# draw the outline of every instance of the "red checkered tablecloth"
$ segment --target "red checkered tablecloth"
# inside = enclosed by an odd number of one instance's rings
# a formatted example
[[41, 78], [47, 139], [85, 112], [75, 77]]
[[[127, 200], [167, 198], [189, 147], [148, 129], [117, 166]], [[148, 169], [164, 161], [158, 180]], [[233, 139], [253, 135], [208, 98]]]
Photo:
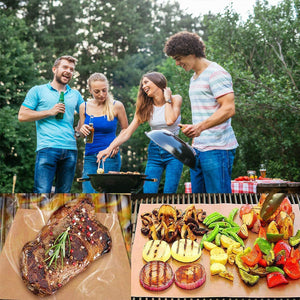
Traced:
[[231, 181], [231, 185], [232, 193], [256, 193], [256, 189], [257, 183], [256, 181]]
[[231, 180], [231, 185], [232, 193], [256, 193], [256, 188], [258, 183], [262, 183], [266, 184], [270, 183], [270, 184], [286, 182], [282, 180], [265, 180], [247, 181], [237, 181], [233, 180], [232, 182]]

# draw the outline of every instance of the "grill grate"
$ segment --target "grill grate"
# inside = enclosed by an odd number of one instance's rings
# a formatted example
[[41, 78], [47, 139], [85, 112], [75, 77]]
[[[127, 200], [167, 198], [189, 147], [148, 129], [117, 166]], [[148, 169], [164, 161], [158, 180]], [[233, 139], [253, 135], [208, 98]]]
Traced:
[[[134, 241], [135, 232], [139, 207], [141, 203], [150, 204], [161, 204], [166, 203], [175, 205], [178, 204], [220, 204], [224, 203], [235, 204], [257, 204], [260, 198], [260, 194], [134, 194], [133, 193], [131, 197], [132, 203], [131, 207], [132, 211], [132, 241]], [[168, 300], [172, 299], [185, 300], [194, 300], [197, 298], [177, 298], [155, 297], [131, 297], [131, 300]], [[288, 194], [289, 199], [292, 204], [298, 204], [300, 210], [300, 194]], [[200, 298], [198, 299], [207, 300], [224, 299], [237, 300], [246, 299], [244, 298], [229, 298]], [[278, 300], [286, 300], [287, 298], [275, 298]], [[257, 300], [262, 298], [248, 298], [252, 300]], [[294, 300], [298, 299], [300, 298], [288, 298]], [[263, 298], [267, 300], [274, 298]]]

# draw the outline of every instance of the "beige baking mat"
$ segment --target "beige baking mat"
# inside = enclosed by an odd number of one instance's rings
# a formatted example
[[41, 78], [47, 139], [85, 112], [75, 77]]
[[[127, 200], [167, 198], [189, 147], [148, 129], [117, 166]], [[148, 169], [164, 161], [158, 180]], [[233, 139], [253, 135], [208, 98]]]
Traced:
[[[300, 295], [300, 280], [289, 280], [289, 284], [284, 286], [280, 286], [270, 289], [267, 286], [266, 279], [262, 278], [257, 285], [250, 287], [246, 286], [239, 277], [236, 266], [231, 266], [228, 262], [225, 267], [234, 274], [234, 281], [232, 282], [217, 275], [211, 276], [209, 268], [209, 252], [203, 248], [201, 257], [197, 262], [201, 263], [205, 268], [206, 272], [206, 282], [200, 287], [194, 290], [184, 290], [178, 287], [173, 283], [171, 287], [164, 291], [160, 292], [152, 292], [145, 289], [139, 284], [139, 272], [145, 263], [142, 258], [143, 245], [149, 240], [141, 234], [141, 215], [145, 212], [150, 212], [155, 208], [160, 206], [156, 204], [141, 204], [138, 217], [134, 242], [132, 249], [131, 260], [132, 269], [131, 276], [131, 295], [137, 297], [159, 297], [182, 298], [213, 297], [242, 297], [253, 298], [276, 297], [294, 297]], [[237, 204], [195, 204], [196, 208], [201, 208], [209, 214], [213, 212], [218, 211], [227, 217], [233, 208], [242, 206]], [[300, 214], [298, 205], [293, 205], [293, 210], [295, 213], [295, 231], [300, 228]], [[247, 246], [252, 246], [258, 235], [251, 233], [245, 244]], [[180, 266], [184, 263], [178, 262], [171, 258], [169, 262], [174, 272]], [[173, 205], [179, 209], [184, 210], [188, 205], [183, 204]], [[238, 224], [242, 224], [237, 214], [235, 220]]]
[[[77, 276], [53, 295], [42, 299], [61, 300], [59, 299], [86, 300], [108, 300], [123, 299], [130, 299], [130, 266], [123, 239], [117, 215], [113, 213], [107, 214], [98, 212], [97, 217], [100, 222], [108, 228], [112, 239], [112, 247], [111, 251], [92, 263], [86, 270]], [[34, 239], [51, 214], [51, 212], [43, 211], [36, 209], [19, 209], [17, 212], [0, 256], [0, 299], [24, 299], [28, 300], [40, 298], [29, 291], [23, 282], [20, 275], [19, 268], [19, 258], [22, 248], [26, 242]]]

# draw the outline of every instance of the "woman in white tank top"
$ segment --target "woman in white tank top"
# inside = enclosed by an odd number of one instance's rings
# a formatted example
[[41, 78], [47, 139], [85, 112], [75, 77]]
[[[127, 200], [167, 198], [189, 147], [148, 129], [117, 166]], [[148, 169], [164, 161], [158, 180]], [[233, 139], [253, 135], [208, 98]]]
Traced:
[[[98, 156], [98, 161], [102, 159], [104, 160], [109, 157], [114, 148], [119, 146], [128, 140], [141, 123], [148, 122], [152, 130], [157, 129], [165, 129], [177, 135], [179, 131], [178, 123], [179, 125], [181, 118], [180, 112], [183, 98], [179, 95], [172, 95], [171, 89], [167, 87], [167, 81], [164, 75], [158, 72], [151, 72], [142, 76], [137, 97], [137, 102], [135, 115], [133, 120], [127, 129], [123, 130], [105, 150], [99, 152]], [[145, 174], [153, 178], [157, 178], [157, 182], [146, 181], [143, 189], [144, 193], [158, 193], [159, 186], [163, 172], [165, 171], [165, 181], [163, 193], [176, 193], [183, 167], [183, 164], [172, 155], [151, 141], [148, 147], [148, 156]]]

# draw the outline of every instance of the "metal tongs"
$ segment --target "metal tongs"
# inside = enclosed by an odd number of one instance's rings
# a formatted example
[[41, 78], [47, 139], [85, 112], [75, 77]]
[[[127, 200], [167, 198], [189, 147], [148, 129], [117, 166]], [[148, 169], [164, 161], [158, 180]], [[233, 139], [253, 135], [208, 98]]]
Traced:
[[[105, 173], [104, 165], [104, 161], [102, 160], [101, 159], [98, 163], [98, 165], [97, 174], [101, 174]], [[100, 165], [102, 161], [102, 167], [101, 169]]]

